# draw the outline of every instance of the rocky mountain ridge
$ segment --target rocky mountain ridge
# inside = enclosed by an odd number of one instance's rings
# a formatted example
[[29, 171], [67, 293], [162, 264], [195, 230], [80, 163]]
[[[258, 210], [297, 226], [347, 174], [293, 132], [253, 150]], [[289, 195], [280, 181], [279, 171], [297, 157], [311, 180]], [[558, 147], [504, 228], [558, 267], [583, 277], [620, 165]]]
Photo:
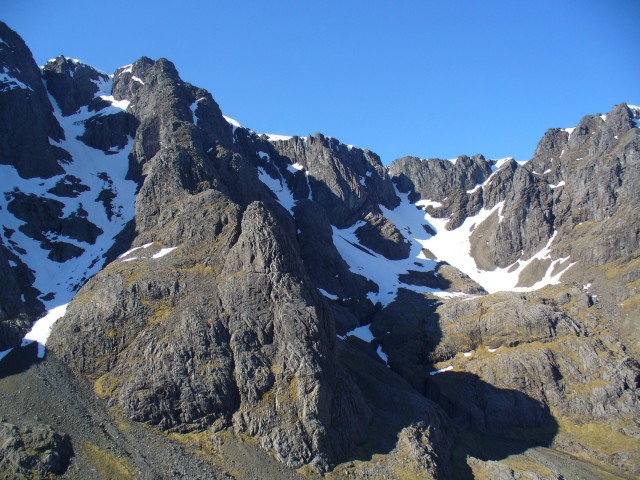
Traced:
[[[61, 56], [39, 69], [19, 36], [1, 24], [0, 167], [7, 186], [0, 205], [4, 228], [0, 240], [0, 270], [7, 283], [0, 298], [0, 350], [17, 346], [39, 316], [71, 301], [55, 324], [47, 345], [56, 357], [92, 383], [95, 392], [114, 412], [179, 436], [205, 432], [215, 438], [228, 433], [253, 443], [286, 465], [312, 474], [433, 478], [485, 476], [497, 469], [507, 478], [556, 478], [564, 473], [528, 456], [525, 464], [508, 463], [507, 458], [523, 459], [528, 448], [551, 447], [628, 476], [638, 474], [639, 340], [637, 333], [640, 223], [634, 210], [640, 180], [640, 109], [621, 104], [606, 115], [586, 116], [575, 129], [549, 129], [529, 163], [462, 156], [455, 161], [402, 158], [385, 168], [376, 154], [318, 134], [302, 138], [261, 135], [226, 120], [210, 93], [182, 81], [171, 61], [143, 58], [109, 76]], [[509, 445], [496, 454], [483, 444], [487, 435]]]

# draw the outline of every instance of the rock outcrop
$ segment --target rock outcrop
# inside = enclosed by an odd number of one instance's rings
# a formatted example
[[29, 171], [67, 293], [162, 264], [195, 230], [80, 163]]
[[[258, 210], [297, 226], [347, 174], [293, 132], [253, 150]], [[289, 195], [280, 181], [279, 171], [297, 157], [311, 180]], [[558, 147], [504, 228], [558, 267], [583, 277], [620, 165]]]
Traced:
[[42, 177], [47, 178], [63, 172], [60, 162], [70, 160], [69, 153], [50, 143], [49, 138], [56, 142], [64, 138], [64, 133], [54, 116], [52, 107], [42, 80], [40, 71], [24, 41], [13, 31], [4, 24], [0, 22], [0, 62], [3, 72], [0, 82], [0, 129], [3, 133], [0, 142], [0, 164], [14, 166], [21, 177], [25, 178]]
[[73, 455], [73, 450], [70, 439], [67, 435], [62, 435], [56, 432], [48, 425], [37, 425], [21, 428], [3, 421], [0, 424], [0, 477], [5, 478], [36, 478], [41, 479], [50, 478], [54, 475], [62, 475], [66, 470]]

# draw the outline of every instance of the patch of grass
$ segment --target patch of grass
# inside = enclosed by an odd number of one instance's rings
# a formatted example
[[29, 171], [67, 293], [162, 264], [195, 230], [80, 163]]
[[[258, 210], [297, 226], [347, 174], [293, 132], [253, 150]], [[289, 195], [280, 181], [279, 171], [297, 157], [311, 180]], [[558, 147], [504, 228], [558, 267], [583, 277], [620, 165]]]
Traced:
[[93, 385], [94, 391], [98, 397], [103, 398], [111, 397], [116, 391], [119, 385], [111, 378], [109, 373], [103, 375], [96, 380]]
[[89, 461], [102, 476], [110, 480], [134, 480], [137, 478], [134, 473], [134, 470], [125, 459], [119, 458], [95, 444], [91, 443], [86, 443], [82, 446], [82, 450], [86, 455]]
[[625, 300], [621, 305], [623, 312], [633, 310], [640, 308], [640, 296], [634, 296]]
[[410, 465], [403, 463], [398, 464], [394, 464], [392, 468], [394, 476], [397, 480], [429, 480], [433, 478], [425, 472], [420, 470], [417, 465]]
[[115, 424], [117, 428], [121, 431], [126, 432], [132, 429], [131, 421], [122, 413], [113, 409], [112, 417]]
[[373, 480], [383, 479], [389, 477], [383, 473], [377, 474], [371, 472], [376, 471], [386, 471], [386, 465], [389, 459], [389, 455], [375, 454], [369, 461], [355, 460], [351, 460], [338, 465], [330, 472], [325, 475], [325, 478], [329, 480], [338, 480], [358, 478], [365, 478]]
[[640, 270], [640, 256], [635, 256], [637, 257], [629, 259], [628, 257], [607, 264], [603, 266], [604, 270], [605, 277], [609, 280], [614, 279], [631, 272]]
[[[560, 433], [568, 434], [574, 437], [580, 443], [588, 448], [606, 455], [613, 455], [622, 452], [626, 452], [640, 454], [640, 442], [636, 439], [628, 437], [621, 433], [616, 431], [608, 424], [591, 422], [587, 421], [578, 423], [569, 418], [558, 415], [556, 417], [559, 427]], [[586, 460], [593, 460], [589, 458]]]
[[295, 401], [298, 397], [298, 378], [294, 375], [291, 379], [289, 386], [289, 390], [290, 398]]

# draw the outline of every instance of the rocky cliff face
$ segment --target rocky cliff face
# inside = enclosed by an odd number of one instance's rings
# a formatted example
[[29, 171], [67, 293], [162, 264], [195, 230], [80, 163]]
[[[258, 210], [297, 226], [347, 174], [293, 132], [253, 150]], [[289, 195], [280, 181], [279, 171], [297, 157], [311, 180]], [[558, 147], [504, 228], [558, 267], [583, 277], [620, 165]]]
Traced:
[[[461, 156], [455, 161], [406, 157], [385, 168], [376, 154], [319, 134], [302, 138], [261, 135], [227, 120], [209, 92], [182, 81], [171, 61], [143, 58], [109, 75], [60, 56], [39, 70], [18, 34], [1, 24], [0, 166], [7, 181], [1, 201], [0, 269], [7, 285], [0, 294], [0, 350], [17, 346], [36, 318], [71, 301], [46, 344], [56, 357], [92, 383], [97, 396], [125, 416], [179, 436], [232, 434], [262, 449], [289, 466], [342, 477], [463, 478], [492, 471], [520, 478], [514, 458], [549, 469], [550, 474], [568, 476], [580, 460], [556, 463], [545, 449], [532, 458], [527, 448], [550, 447], [631, 475], [640, 472], [637, 448], [640, 374], [637, 327], [640, 229], [635, 206], [639, 189], [640, 109], [618, 104], [609, 114], [585, 117], [575, 129], [550, 129], [528, 163]], [[14, 109], [32, 117], [16, 124]], [[27, 337], [44, 342], [47, 336], [31, 332]]]

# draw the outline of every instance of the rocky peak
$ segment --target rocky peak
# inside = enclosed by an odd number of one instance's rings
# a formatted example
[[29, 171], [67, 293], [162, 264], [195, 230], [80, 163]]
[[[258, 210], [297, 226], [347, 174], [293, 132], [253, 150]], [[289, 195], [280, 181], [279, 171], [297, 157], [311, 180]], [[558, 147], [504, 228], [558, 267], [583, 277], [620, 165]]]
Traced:
[[393, 162], [389, 168], [390, 175], [401, 192], [409, 194], [409, 201], [415, 201], [422, 199], [441, 201], [457, 190], [468, 190], [485, 181], [492, 172], [491, 165], [481, 154], [470, 157], [463, 155], [454, 160], [432, 159], [425, 160], [415, 157], [404, 157]]
[[87, 106], [101, 89], [101, 84], [109, 83], [109, 76], [79, 61], [60, 56], [48, 62], [43, 69], [43, 76], [49, 92], [56, 101], [63, 115], [67, 116], [77, 112], [80, 107]]
[[303, 167], [307, 175], [312, 199], [322, 205], [328, 213], [331, 223], [341, 227], [349, 226], [362, 215], [377, 209], [379, 204], [391, 209], [398, 205], [399, 200], [396, 196], [390, 178], [379, 157], [371, 151], [345, 145], [333, 138], [318, 134], [304, 138], [294, 137], [288, 140], [271, 141], [276, 159], [280, 158], [290, 165], [298, 164]]
[[50, 144], [49, 139], [58, 141], [64, 138], [64, 133], [53, 114], [53, 110], [41, 78], [41, 73], [24, 41], [4, 23], [0, 22], [0, 130], [4, 133], [0, 142], [0, 164], [13, 165], [23, 179], [36, 177], [47, 178], [63, 172], [59, 162], [70, 158], [62, 149]]
[[136, 140], [132, 155], [133, 162], [130, 174], [132, 178], [138, 178], [143, 173], [144, 167], [160, 150], [162, 145], [169, 147], [176, 144], [176, 137], [188, 139], [194, 154], [203, 157], [215, 149], [218, 144], [229, 148], [232, 144], [231, 135], [231, 127], [224, 119], [218, 106], [209, 93], [182, 81], [173, 63], [165, 59], [153, 60], [143, 57], [130, 65], [116, 70], [113, 81], [113, 97], [130, 102], [127, 111], [134, 116], [139, 124], [136, 133]]

